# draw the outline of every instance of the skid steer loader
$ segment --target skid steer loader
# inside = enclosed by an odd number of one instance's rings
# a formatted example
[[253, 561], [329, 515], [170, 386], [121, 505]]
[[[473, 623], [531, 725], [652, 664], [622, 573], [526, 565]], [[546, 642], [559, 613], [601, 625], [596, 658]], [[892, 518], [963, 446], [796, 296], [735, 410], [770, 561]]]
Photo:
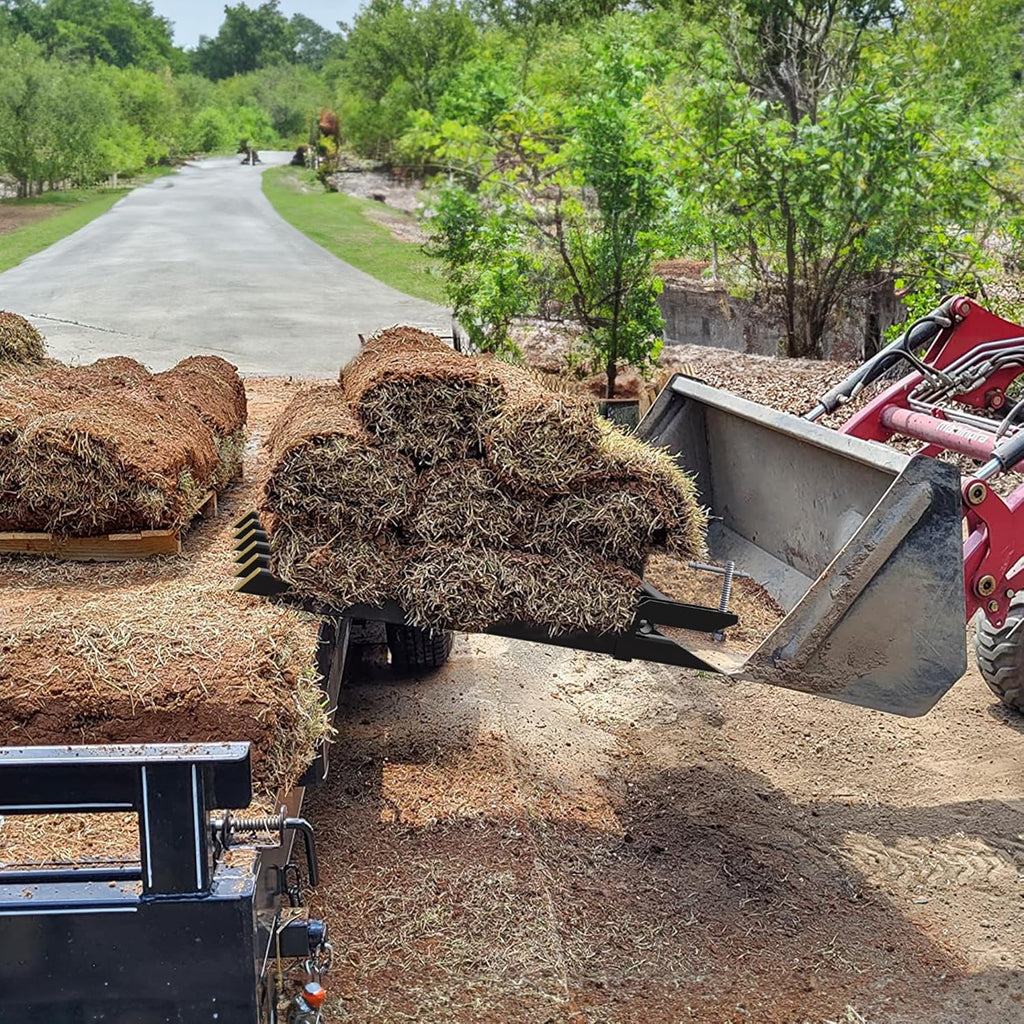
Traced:
[[[1014, 383], [1024, 371], [1024, 328], [994, 316], [964, 296], [950, 297], [827, 393], [803, 418], [786, 415], [682, 377], [671, 380], [639, 430], [654, 443], [668, 445], [683, 465], [694, 473], [712, 517], [709, 544], [713, 558], [736, 564], [762, 584], [789, 614], [751, 656], [741, 660], [705, 641], [700, 648], [718, 670], [904, 715], [925, 714], [966, 669], [965, 624], [977, 614], [976, 653], [981, 675], [1004, 703], [1024, 710], [1024, 563], [1024, 484], [1015, 487], [1007, 476], [1024, 457], [1024, 401], [1013, 401]], [[858, 399], [869, 385], [895, 377], [895, 381], [833, 430], [815, 422]], [[699, 639], [678, 637], [693, 650]], [[896, 438], [907, 442], [896, 448], [884, 443]]]

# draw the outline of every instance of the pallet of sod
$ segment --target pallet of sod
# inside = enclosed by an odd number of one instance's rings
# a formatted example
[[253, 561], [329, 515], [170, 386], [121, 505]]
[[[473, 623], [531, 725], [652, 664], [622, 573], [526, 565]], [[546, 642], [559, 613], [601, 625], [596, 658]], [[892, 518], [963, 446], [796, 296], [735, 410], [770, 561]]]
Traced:
[[246, 413], [244, 388], [233, 366], [216, 357], [192, 357], [163, 373], [151, 374], [134, 360], [118, 357], [78, 368], [51, 362], [38, 367], [19, 367], [0, 375], [0, 553], [53, 554], [66, 558], [115, 559], [179, 551], [181, 530], [200, 512], [215, 509], [216, 494], [240, 474]]

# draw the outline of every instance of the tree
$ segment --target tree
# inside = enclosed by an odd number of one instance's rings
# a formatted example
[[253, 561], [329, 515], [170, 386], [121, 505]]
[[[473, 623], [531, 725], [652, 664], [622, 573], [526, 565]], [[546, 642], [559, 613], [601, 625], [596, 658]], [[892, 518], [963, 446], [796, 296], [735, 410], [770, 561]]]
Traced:
[[345, 75], [347, 85], [371, 101], [380, 101], [400, 83], [406, 87], [409, 109], [425, 109], [433, 112], [459, 67], [473, 53], [477, 40], [477, 33], [466, 4], [450, 0], [371, 0], [360, 12], [346, 38]]
[[184, 53], [174, 45], [171, 22], [156, 14], [150, 0], [11, 0], [7, 5], [9, 19], [16, 30], [31, 37], [41, 45], [44, 55], [69, 60], [80, 59], [97, 60], [120, 67], [136, 66], [151, 69], [166, 67], [185, 69]]
[[257, 7], [250, 8], [244, 3], [224, 6], [225, 17], [214, 39], [202, 35], [192, 55], [193, 65], [198, 72], [214, 80], [226, 78], [276, 64], [293, 62], [295, 58], [295, 40], [292, 27], [280, 9], [280, 0], [266, 0]]
[[585, 340], [607, 377], [607, 397], [614, 396], [619, 361], [643, 367], [658, 352], [663, 323], [657, 299], [661, 284], [652, 275], [652, 262], [664, 246], [660, 230], [667, 189], [648, 135], [643, 99], [648, 79], [638, 54], [613, 45], [598, 69], [599, 85], [565, 120], [529, 106], [508, 113], [490, 147], [481, 152], [477, 139], [463, 137], [441, 155], [456, 164], [458, 149], [479, 154], [473, 175], [478, 192], [451, 190], [440, 208], [433, 232], [433, 250], [442, 260], [449, 297], [479, 344], [492, 349], [509, 348], [507, 329], [514, 317], [536, 312], [554, 300], [585, 328]]
[[316, 70], [321, 70], [326, 62], [336, 53], [341, 42], [341, 36], [326, 29], [313, 20], [296, 12], [289, 21], [294, 47], [295, 61]]
[[117, 118], [116, 107], [109, 92], [102, 83], [91, 79], [87, 70], [46, 59], [32, 39], [24, 37], [0, 49], [0, 163], [17, 181], [19, 195], [25, 196], [68, 180], [77, 184], [92, 182], [106, 171], [102, 142], [109, 127]]
[[[815, 100], [814, 110], [792, 123], [787, 102], [768, 103], [751, 90], [723, 81], [709, 105], [706, 80], [681, 89], [666, 123], [681, 187], [699, 198], [700, 208], [714, 217], [719, 230], [743, 256], [750, 278], [764, 299], [779, 299], [788, 355], [820, 358], [824, 336], [851, 299], [871, 300], [871, 289], [888, 286], [928, 248], [931, 260], [942, 260], [942, 236], [949, 254], [970, 234], [952, 226], [976, 224], [987, 198], [987, 187], [971, 166], [976, 156], [969, 142], [944, 129], [934, 107], [902, 88], [903, 69], [882, 61], [860, 67], [858, 80]], [[878, 337], [866, 340], [869, 351]]]
[[725, 36], [734, 57], [737, 78], [751, 90], [752, 95], [782, 109], [792, 125], [806, 117], [814, 122], [822, 96], [841, 94], [847, 85], [857, 80], [862, 54], [871, 30], [892, 25], [899, 9], [898, 0], [741, 0], [736, 8], [727, 8], [729, 21]]

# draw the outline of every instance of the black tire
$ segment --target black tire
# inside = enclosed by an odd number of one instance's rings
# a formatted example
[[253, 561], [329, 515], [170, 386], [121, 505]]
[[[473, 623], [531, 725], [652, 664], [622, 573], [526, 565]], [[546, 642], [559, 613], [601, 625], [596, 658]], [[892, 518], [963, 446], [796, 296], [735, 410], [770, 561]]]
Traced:
[[1024, 594], [1012, 600], [1003, 626], [999, 628], [992, 626], [984, 615], [979, 615], [975, 630], [975, 653], [979, 670], [986, 683], [1003, 704], [1020, 712], [1024, 712]]
[[453, 632], [419, 627], [387, 624], [387, 643], [390, 650], [392, 667], [398, 673], [415, 673], [432, 671], [444, 665], [450, 657], [453, 641]]
[[352, 619], [350, 626], [349, 644], [355, 646], [369, 646], [384, 645], [388, 642], [385, 630], [385, 624], [377, 620], [370, 620]]

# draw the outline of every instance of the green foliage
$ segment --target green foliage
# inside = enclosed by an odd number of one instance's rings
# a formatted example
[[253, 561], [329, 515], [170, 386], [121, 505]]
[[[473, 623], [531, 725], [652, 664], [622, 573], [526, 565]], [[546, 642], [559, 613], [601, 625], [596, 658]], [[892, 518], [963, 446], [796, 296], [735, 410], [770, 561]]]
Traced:
[[472, 57], [478, 42], [478, 32], [469, 14], [468, 5], [451, 0], [371, 0], [361, 10], [347, 36], [339, 102], [349, 142], [360, 152], [377, 155], [402, 134], [414, 109], [437, 112], [441, 100], [466, 60]]
[[194, 69], [214, 80], [230, 77], [279, 63], [288, 63], [294, 59], [296, 41], [293, 27], [281, 11], [279, 0], [266, 0], [257, 7], [251, 8], [244, 3], [225, 6], [225, 18], [215, 38], [202, 37], [192, 56]]
[[183, 52], [173, 45], [170, 21], [154, 12], [153, 4], [147, 0], [11, 0], [6, 6], [14, 32], [27, 35], [40, 44], [44, 55], [67, 61], [76, 59], [97, 60], [123, 68], [133, 66], [154, 69], [165, 67], [183, 71], [186, 62]]
[[192, 119], [187, 137], [187, 148], [197, 152], [210, 152], [215, 153], [237, 144], [239, 135], [233, 123], [221, 109], [211, 106], [203, 109]]
[[476, 343], [487, 349], [509, 349], [508, 329], [513, 319], [556, 303], [586, 328], [585, 338], [596, 362], [606, 370], [609, 397], [613, 395], [620, 360], [643, 366], [659, 352], [662, 320], [657, 298], [661, 286], [652, 276], [652, 262], [665, 248], [660, 228], [667, 188], [649, 133], [649, 123], [643, 100], [650, 79], [638, 51], [614, 44], [596, 68], [598, 86], [573, 110], [562, 116], [528, 106], [506, 114], [488, 148], [466, 135], [449, 136], [441, 147], [449, 160], [463, 154], [465, 176], [477, 178], [478, 194], [452, 187], [445, 194], [432, 224], [433, 248], [445, 270], [447, 296]]
[[509, 329], [514, 319], [535, 308], [539, 304], [544, 267], [543, 257], [533, 244], [525, 225], [501, 209], [485, 209], [479, 197], [459, 187], [451, 186], [440, 192], [431, 224], [432, 241], [428, 251], [442, 262], [445, 285], [445, 296], [473, 344], [482, 350], [518, 355], [509, 337]]
[[0, 163], [16, 179], [20, 195], [29, 195], [45, 186], [64, 181], [81, 182], [92, 180], [101, 172], [100, 152], [96, 143], [114, 116], [114, 102], [109, 90], [91, 87], [86, 70], [45, 58], [37, 44], [23, 36], [14, 43], [0, 46]]
[[314, 70], [321, 70], [327, 62], [339, 52], [341, 47], [341, 36], [324, 28], [316, 22], [302, 14], [298, 13], [292, 16], [289, 23], [293, 42], [294, 59], [298, 63]]

